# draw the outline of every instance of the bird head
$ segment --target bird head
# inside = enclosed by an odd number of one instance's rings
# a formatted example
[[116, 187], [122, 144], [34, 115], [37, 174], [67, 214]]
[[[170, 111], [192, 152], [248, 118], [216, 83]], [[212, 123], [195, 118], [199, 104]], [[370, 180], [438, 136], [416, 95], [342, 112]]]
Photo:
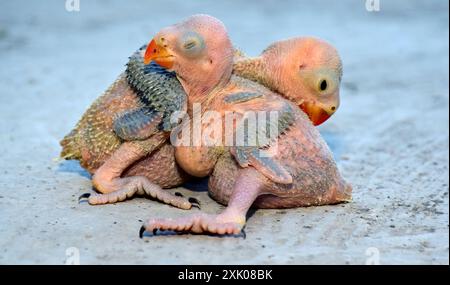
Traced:
[[268, 47], [261, 55], [262, 58], [266, 65], [266, 71], [275, 73], [273, 75], [278, 91], [297, 104], [309, 117], [314, 125], [320, 125], [336, 112], [339, 106], [339, 90], [342, 73], [342, 64], [339, 56], [335, 48], [325, 41], [309, 37], [302, 37], [277, 42]]
[[197, 91], [202, 93], [206, 93], [216, 86], [220, 81], [228, 81], [231, 75], [232, 70], [233, 50], [232, 45], [224, 25], [221, 21], [211, 16], [205, 15], [194, 15], [181, 22], [165, 28], [158, 32], [148, 45], [144, 57], [144, 63], [147, 64], [154, 61], [161, 66], [176, 73], [180, 81], [188, 94], [193, 91]]

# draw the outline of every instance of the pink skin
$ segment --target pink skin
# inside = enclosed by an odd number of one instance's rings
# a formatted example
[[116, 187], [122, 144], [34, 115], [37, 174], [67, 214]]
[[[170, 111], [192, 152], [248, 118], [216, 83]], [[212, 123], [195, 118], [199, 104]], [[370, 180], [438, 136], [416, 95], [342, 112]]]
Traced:
[[152, 182], [146, 176], [133, 176], [121, 178], [121, 175], [128, 167], [148, 153], [146, 150], [151, 149], [156, 146], [161, 146], [167, 138], [165, 134], [159, 133], [144, 141], [130, 142], [123, 143], [105, 162], [95, 173], [93, 177], [93, 185], [101, 194], [91, 195], [88, 202], [93, 205], [112, 203], [124, 200], [136, 194], [142, 195], [145, 194], [165, 203], [183, 209], [190, 209], [192, 204], [188, 199], [176, 196], [164, 190], [158, 185]]
[[[191, 16], [184, 21], [164, 29], [156, 35], [149, 47], [156, 42], [161, 49], [152, 51], [156, 46], [149, 49], [154, 53], [158, 51], [159, 58], [155, 60], [165, 67], [176, 69], [180, 81], [188, 95], [192, 93], [192, 100], [205, 100], [204, 94], [211, 93], [213, 88], [220, 88], [221, 82], [227, 82], [231, 76], [233, 51], [232, 46], [223, 23], [212, 17], [204, 15]], [[124, 200], [136, 194], [146, 194], [163, 202], [182, 209], [190, 209], [192, 204], [188, 199], [176, 196], [163, 190], [160, 186], [151, 182], [146, 176], [121, 177], [125, 170], [142, 158], [161, 147], [168, 138], [167, 134], [159, 133], [143, 141], [124, 142], [98, 169], [92, 178], [93, 185], [101, 194], [90, 196], [88, 202], [93, 205], [112, 203]], [[192, 40], [198, 40], [195, 44], [202, 49], [192, 49]], [[171, 50], [165, 50], [165, 46], [171, 46]], [[198, 35], [204, 36], [199, 39]], [[205, 39], [204, 44], [201, 39]]]
[[[212, 17], [204, 15], [193, 16], [178, 24], [165, 28], [155, 36], [155, 41], [162, 47], [158, 54], [161, 66], [172, 67], [171, 60], [175, 61], [173, 68], [177, 70], [177, 75], [187, 94], [198, 96], [192, 100], [203, 100], [206, 94], [211, 93], [212, 89], [220, 87], [222, 81], [226, 83], [231, 75], [233, 51], [223, 23]], [[102, 204], [122, 201], [135, 194], [147, 194], [165, 203], [184, 209], [190, 209], [192, 204], [189, 200], [164, 191], [161, 187], [150, 181], [146, 176], [120, 177], [125, 170], [143, 157], [162, 146], [168, 138], [167, 134], [159, 133], [143, 141], [124, 142], [95, 173], [92, 180], [95, 188], [102, 194], [89, 197], [89, 204]], [[166, 45], [172, 47], [169, 57], [165, 51], [161, 52]], [[188, 64], [195, 58], [195, 65]], [[199, 49], [192, 45], [193, 40]], [[230, 53], [223, 53], [226, 49]]]
[[[208, 99], [208, 94], [212, 94], [213, 89], [219, 89], [229, 81], [232, 72], [234, 51], [225, 27], [222, 22], [215, 18], [207, 15], [194, 15], [179, 23], [161, 30], [150, 43], [144, 58], [144, 63], [148, 63], [153, 60], [167, 69], [176, 71], [177, 76], [189, 98], [190, 106], [194, 102], [202, 102]], [[195, 44], [191, 49], [184, 48], [190, 44]]]
[[260, 177], [252, 168], [247, 169], [242, 169], [239, 176], [236, 180], [235, 188], [243, 191], [234, 191], [228, 203], [228, 207], [220, 215], [212, 215], [201, 213], [174, 220], [170, 219], [151, 219], [147, 221], [144, 226], [146, 231], [165, 230], [171, 230], [181, 232], [203, 233], [226, 234], [232, 234], [236, 235], [240, 233], [242, 228], [245, 224], [246, 219], [245, 215], [255, 200], [260, 194]]
[[[306, 112], [315, 125], [321, 124], [339, 109], [339, 88], [342, 75], [342, 64], [336, 49], [328, 43], [322, 40], [310, 37], [300, 37], [276, 42], [268, 47], [258, 58], [242, 58], [235, 61], [234, 71], [241, 76], [260, 83], [295, 103]], [[252, 69], [247, 68], [251, 63]]]
[[[333, 204], [351, 200], [351, 187], [343, 180], [338, 171], [330, 151], [318, 132], [304, 113], [295, 108], [295, 122], [286, 134], [280, 137], [274, 159], [284, 167], [292, 175], [293, 181], [289, 184], [275, 183], [251, 166], [247, 168], [240, 168], [227, 150], [219, 155], [207, 147], [202, 148], [178, 147], [176, 151], [176, 159], [187, 173], [207, 175], [212, 171], [209, 183], [209, 192], [215, 200], [228, 205], [227, 209], [219, 215], [194, 215], [177, 220], [167, 219], [151, 219], [144, 226], [147, 231], [162, 230], [189, 231], [197, 233], [239, 233], [245, 224], [245, 218], [247, 211], [252, 205], [262, 208], [285, 208], [316, 205]], [[269, 108], [276, 109], [279, 102], [287, 101], [274, 97], [267, 90], [263, 100], [264, 111]], [[257, 110], [261, 108], [250, 102], [239, 106], [246, 111], [253, 108]], [[208, 161], [212, 168], [206, 168], [202, 161]]]
[[[244, 168], [230, 162], [230, 153], [228, 149], [223, 150], [206, 147], [176, 147], [176, 160], [186, 172], [198, 176], [205, 176], [213, 171], [210, 182], [212, 195], [219, 201], [228, 205], [227, 209], [219, 215], [198, 214], [179, 219], [150, 219], [142, 228], [147, 231], [164, 230], [187, 231], [197, 233], [238, 234], [245, 224], [245, 216], [248, 210], [255, 201], [263, 207], [288, 207], [330, 204], [351, 200], [351, 188], [340, 176], [329, 149], [307, 117], [295, 105], [294, 110], [295, 121], [288, 131], [278, 139], [278, 149], [273, 158], [292, 175], [292, 182], [284, 184], [275, 183], [251, 166]], [[204, 78], [206, 71], [211, 72], [205, 66], [202, 58], [208, 58], [208, 52], [197, 58], [187, 57], [174, 46], [182, 32], [176, 28], [171, 28], [157, 35], [166, 39], [163, 46], [159, 45], [157, 52], [147, 54], [158, 62], [159, 54], [170, 55], [173, 60], [169, 65], [177, 73], [188, 95], [189, 100], [188, 113], [192, 114], [192, 103], [202, 102], [205, 109], [218, 111], [222, 114], [227, 110], [232, 110], [241, 115], [247, 110], [280, 110], [286, 104], [293, 104], [279, 97], [275, 94], [250, 81], [234, 77], [229, 78], [231, 62], [228, 58], [228, 51], [224, 49], [225, 55], [221, 57], [228, 61], [229, 66], [223, 65], [221, 70], [213, 71], [223, 75], [214, 82], [204, 82], [202, 87], [194, 78]], [[237, 104], [224, 104], [225, 96], [241, 91], [262, 94], [260, 98]], [[209, 38], [216, 39], [217, 35], [227, 35], [222, 31], [211, 34], [209, 29], [202, 35], [207, 43]], [[231, 178], [229, 182], [223, 181], [224, 177]], [[203, 90], [210, 90], [209, 94]], [[208, 126], [203, 124], [204, 129]]]

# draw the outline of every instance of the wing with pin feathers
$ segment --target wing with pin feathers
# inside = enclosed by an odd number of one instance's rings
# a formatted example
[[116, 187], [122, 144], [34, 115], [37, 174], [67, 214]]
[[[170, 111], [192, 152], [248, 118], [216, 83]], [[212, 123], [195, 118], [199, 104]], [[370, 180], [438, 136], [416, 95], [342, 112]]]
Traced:
[[170, 116], [174, 111], [186, 109], [186, 95], [181, 85], [174, 74], [166, 71], [154, 63], [143, 65], [143, 47], [131, 55], [127, 65], [126, 72], [122, 73], [114, 83], [98, 98], [87, 109], [71, 132], [64, 137], [61, 141], [62, 150], [60, 156], [64, 159], [74, 159], [79, 160], [82, 166], [92, 173], [119, 147], [124, 140], [143, 139], [150, 136], [158, 130], [169, 131], [175, 126], [177, 122], [171, 122]]
[[[269, 179], [277, 183], [288, 184], [292, 183], [292, 177], [286, 169], [273, 158], [271, 152], [267, 151], [270, 147], [275, 145], [279, 137], [283, 135], [295, 121], [294, 113], [290, 104], [283, 100], [278, 100], [275, 102], [269, 102], [263, 99], [262, 93], [256, 92], [240, 92], [231, 94], [224, 98], [224, 102], [231, 105], [231, 109], [240, 117], [236, 126], [236, 142], [235, 146], [231, 148], [231, 152], [240, 166], [245, 167], [252, 166]], [[252, 113], [253, 109], [257, 111]]]
[[141, 140], [147, 138], [156, 132], [160, 131], [169, 132], [180, 122], [171, 118], [173, 114], [178, 111], [185, 111], [187, 106], [187, 97], [182, 87], [175, 74], [164, 69], [152, 61], [148, 66], [143, 63], [143, 54], [144, 46], [131, 56], [127, 65], [126, 74], [127, 82], [134, 91], [141, 105], [136, 109], [128, 111], [118, 115], [114, 121], [114, 130], [117, 135], [124, 140]]

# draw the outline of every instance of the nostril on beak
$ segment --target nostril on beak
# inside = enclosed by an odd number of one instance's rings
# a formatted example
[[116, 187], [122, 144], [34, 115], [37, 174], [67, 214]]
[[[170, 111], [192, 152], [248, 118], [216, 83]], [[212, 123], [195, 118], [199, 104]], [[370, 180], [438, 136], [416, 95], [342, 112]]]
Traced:
[[165, 38], [163, 37], [161, 37], [160, 40], [161, 45], [163, 45], [163, 47], [167, 47], [167, 44], [165, 42]]
[[334, 107], [333, 105], [331, 108], [332, 111], [335, 111], [336, 109], [335, 105]]

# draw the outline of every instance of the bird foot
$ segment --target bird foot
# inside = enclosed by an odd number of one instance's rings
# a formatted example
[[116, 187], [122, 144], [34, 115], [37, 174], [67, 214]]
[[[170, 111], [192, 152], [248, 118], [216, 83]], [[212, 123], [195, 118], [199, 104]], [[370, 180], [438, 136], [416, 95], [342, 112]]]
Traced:
[[81, 195], [79, 199], [87, 198], [89, 204], [94, 205], [99, 205], [120, 202], [132, 197], [136, 194], [139, 195], [148, 195], [162, 202], [179, 208], [188, 210], [194, 206], [199, 208], [199, 201], [194, 198], [186, 198], [175, 195], [163, 189], [159, 186], [149, 181], [146, 177], [140, 176], [134, 176], [136, 177], [116, 178], [103, 181], [97, 178], [94, 182], [95, 187], [103, 194], [96, 194], [88, 195], [88, 193]]
[[176, 219], [150, 219], [140, 228], [140, 237], [142, 238], [144, 232], [153, 232], [154, 236], [159, 231], [173, 231], [181, 233], [209, 234], [228, 235], [237, 235], [241, 234], [245, 237], [245, 233], [242, 231], [245, 224], [245, 218], [239, 216], [226, 214], [212, 215], [202, 213]]

